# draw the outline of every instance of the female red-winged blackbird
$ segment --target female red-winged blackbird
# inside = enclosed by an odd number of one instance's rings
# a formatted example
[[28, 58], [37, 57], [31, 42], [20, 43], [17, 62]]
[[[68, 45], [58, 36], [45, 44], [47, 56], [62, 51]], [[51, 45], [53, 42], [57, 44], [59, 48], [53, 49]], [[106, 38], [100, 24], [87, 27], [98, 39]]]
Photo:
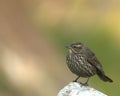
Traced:
[[106, 76], [103, 70], [102, 66], [98, 60], [95, 55], [90, 49], [80, 42], [75, 42], [77, 43], [74, 43], [66, 47], [69, 49], [69, 52], [66, 59], [67, 63], [68, 66], [71, 71], [78, 76], [74, 81], [74, 82], [78, 82], [77, 81], [80, 77], [84, 77], [88, 78], [86, 82], [83, 84], [87, 84], [89, 80], [89, 76], [90, 77], [96, 74], [98, 75], [100, 79], [106, 82], [113, 82], [110, 78]]

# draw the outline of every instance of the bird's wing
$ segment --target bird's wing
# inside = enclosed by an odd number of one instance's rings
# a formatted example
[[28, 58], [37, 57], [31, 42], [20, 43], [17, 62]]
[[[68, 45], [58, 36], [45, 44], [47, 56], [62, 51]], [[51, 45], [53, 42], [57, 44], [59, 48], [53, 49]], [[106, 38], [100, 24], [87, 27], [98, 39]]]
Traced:
[[95, 67], [98, 71], [103, 73], [104, 75], [104, 70], [103, 72], [102, 66], [99, 61], [96, 57], [95, 55], [91, 50], [87, 48], [86, 50], [87, 62], [88, 62]]

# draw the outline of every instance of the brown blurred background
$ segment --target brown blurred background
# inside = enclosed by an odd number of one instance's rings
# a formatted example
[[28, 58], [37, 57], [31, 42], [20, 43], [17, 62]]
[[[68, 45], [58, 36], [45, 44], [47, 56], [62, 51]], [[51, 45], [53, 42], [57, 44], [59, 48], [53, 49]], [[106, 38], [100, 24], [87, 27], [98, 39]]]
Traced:
[[82, 41], [94, 51], [100, 60], [107, 75], [113, 79], [114, 83], [111, 84], [103, 82], [96, 76], [92, 77], [89, 83], [89, 85], [105, 93], [110, 96], [119, 96], [120, 84], [120, 78], [119, 74], [120, 70], [120, 58], [120, 1], [118, 0], [0, 0], [0, 96], [56, 96], [60, 89], [62, 88], [74, 79], [76, 76], [71, 73], [66, 66], [65, 58], [68, 50], [64, 47], [73, 42], [78, 41]]

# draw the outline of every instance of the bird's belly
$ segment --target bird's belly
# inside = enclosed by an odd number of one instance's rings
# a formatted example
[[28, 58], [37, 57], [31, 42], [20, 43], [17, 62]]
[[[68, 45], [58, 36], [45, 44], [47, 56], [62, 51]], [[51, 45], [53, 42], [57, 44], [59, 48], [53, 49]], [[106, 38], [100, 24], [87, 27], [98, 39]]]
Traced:
[[96, 74], [96, 70], [94, 66], [93, 66], [87, 62], [85, 63], [81, 63], [81, 65], [79, 61], [79, 63], [74, 62], [69, 60], [67, 63], [68, 66], [71, 71], [75, 74], [82, 77], [90, 77]]

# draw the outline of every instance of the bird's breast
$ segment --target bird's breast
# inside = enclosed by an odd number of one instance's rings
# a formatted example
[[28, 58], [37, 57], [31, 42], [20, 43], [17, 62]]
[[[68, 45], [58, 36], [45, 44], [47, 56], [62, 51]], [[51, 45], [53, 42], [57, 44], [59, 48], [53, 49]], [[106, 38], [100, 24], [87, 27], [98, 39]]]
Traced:
[[67, 61], [66, 59], [67, 63], [67, 64], [70, 70], [77, 75], [78, 75], [82, 77], [88, 77], [94, 75], [96, 72], [95, 68], [93, 67], [95, 66], [93, 66], [87, 62], [86, 58], [83, 56], [81, 55], [83, 54], [68, 54], [67, 57]]

